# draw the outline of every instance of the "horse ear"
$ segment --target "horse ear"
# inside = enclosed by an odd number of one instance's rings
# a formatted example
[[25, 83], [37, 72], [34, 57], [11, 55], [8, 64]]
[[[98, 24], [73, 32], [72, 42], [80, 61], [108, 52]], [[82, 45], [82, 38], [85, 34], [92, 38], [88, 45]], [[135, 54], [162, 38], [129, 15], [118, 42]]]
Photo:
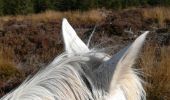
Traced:
[[[126, 95], [131, 94], [134, 99], [128, 99], [131, 100], [140, 100], [135, 98], [139, 98], [139, 96], [143, 96], [144, 91], [139, 79], [136, 75], [134, 71], [132, 69], [133, 64], [134, 64], [140, 50], [145, 40], [146, 36], [148, 33], [148, 31], [147, 31], [140, 36], [131, 44], [127, 46], [121, 50], [111, 58], [110, 59], [99, 66], [99, 69], [96, 70], [96, 75], [99, 76], [100, 80], [107, 80], [105, 83], [105, 81], [101, 83], [99, 81], [98, 83], [102, 84], [102, 85], [106, 90], [108, 89], [110, 95], [114, 97], [116, 95], [117, 95], [115, 91], [119, 91], [117, 92], [119, 93], [123, 92], [121, 90], [125, 91]], [[131, 90], [133, 91], [128, 91]], [[125, 99], [120, 99], [123, 100]]]
[[[116, 64], [111, 81], [110, 87], [110, 92], [112, 93], [114, 92], [114, 88], [119, 84], [124, 84], [129, 85], [125, 83], [129, 83], [134, 85], [133, 86], [132, 88], [136, 88], [134, 90], [138, 88], [141, 88], [138, 90], [143, 90], [143, 89], [140, 83], [139, 83], [140, 79], [136, 78], [138, 77], [134, 75], [136, 74], [131, 74], [133, 73], [132, 71], [132, 67], [135, 62], [135, 61], [138, 56], [139, 52], [141, 48], [144, 43], [146, 37], [149, 32], [147, 31], [145, 32], [136, 39], [131, 45], [124, 49], [118, 54], [119, 56], [112, 58], [108, 61], [113, 62], [114, 62], [115, 66]], [[133, 94], [137, 93], [141, 94], [144, 92], [138, 91], [133, 91], [135, 92], [131, 94]], [[115, 65], [115, 60], [117, 61]], [[135, 81], [138, 80], [139, 80], [139, 81]], [[109, 66], [111, 66], [110, 64]], [[124, 87], [123, 85], [122, 87]], [[129, 92], [128, 90], [127, 92]], [[130, 76], [131, 75], [133, 76]], [[129, 80], [126, 80], [127, 79]], [[127, 81], [129, 82], [126, 82]]]
[[68, 22], [67, 19], [64, 18], [62, 24], [62, 34], [64, 39], [65, 49], [66, 52], [69, 53], [77, 54], [89, 52], [89, 49], [85, 44], [77, 35], [75, 31], [72, 27]]
[[136, 39], [132, 44], [126, 51], [119, 61], [119, 64], [123, 64], [127, 66], [132, 67], [132, 66], [134, 63], [136, 59], [137, 58], [141, 48], [144, 42], [146, 37], [149, 32], [150, 31], [147, 31], [145, 32]]

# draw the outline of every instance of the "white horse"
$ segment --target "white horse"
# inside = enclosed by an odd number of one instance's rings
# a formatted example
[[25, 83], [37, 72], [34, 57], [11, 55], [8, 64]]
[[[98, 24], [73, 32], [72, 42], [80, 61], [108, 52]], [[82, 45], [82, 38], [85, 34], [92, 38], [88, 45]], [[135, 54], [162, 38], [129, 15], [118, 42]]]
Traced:
[[63, 19], [62, 26], [62, 32], [64, 40], [65, 46], [65, 52], [55, 58], [53, 62], [46, 67], [42, 69], [32, 77], [27, 79], [17, 88], [0, 99], [3, 100], [145, 100], [145, 92], [141, 83], [141, 79], [137, 76], [137, 72], [134, 71], [132, 67], [144, 42], [145, 38], [149, 31], [144, 32], [141, 36], [136, 39], [133, 44], [130, 45], [121, 50], [116, 54], [112, 57], [105, 53], [92, 50], [89, 49], [77, 35], [75, 31], [67, 21], [66, 19]]

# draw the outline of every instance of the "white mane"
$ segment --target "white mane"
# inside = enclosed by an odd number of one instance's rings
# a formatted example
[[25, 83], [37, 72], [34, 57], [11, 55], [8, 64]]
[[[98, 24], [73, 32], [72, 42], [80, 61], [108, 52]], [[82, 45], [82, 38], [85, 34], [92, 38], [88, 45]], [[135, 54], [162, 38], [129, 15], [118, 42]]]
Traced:
[[139, 37], [135, 41], [132, 45], [125, 48], [112, 57], [104, 53], [100, 52], [93, 51], [88, 48], [77, 35], [75, 31], [67, 21], [66, 19], [63, 19], [62, 29], [65, 46], [65, 52], [59, 56], [54, 59], [54, 61], [45, 68], [41, 70], [31, 78], [26, 80], [17, 88], [0, 99], [3, 100], [141, 100], [145, 99], [145, 92], [142, 86], [140, 78], [136, 74], [136, 73], [132, 68], [133, 65], [148, 32], [146, 32]]

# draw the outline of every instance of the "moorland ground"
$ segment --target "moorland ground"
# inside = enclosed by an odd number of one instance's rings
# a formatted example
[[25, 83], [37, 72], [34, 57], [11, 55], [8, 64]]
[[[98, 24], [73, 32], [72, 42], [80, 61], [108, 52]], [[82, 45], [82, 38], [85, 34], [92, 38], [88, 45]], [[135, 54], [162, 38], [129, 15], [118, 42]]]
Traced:
[[87, 42], [88, 38], [96, 26], [94, 35], [90, 44], [90, 48], [106, 48], [106, 52], [113, 54], [129, 43], [131, 43], [136, 37], [142, 33], [142, 31], [149, 30], [150, 32], [144, 47], [137, 62], [134, 67], [138, 69], [141, 73], [141, 77], [144, 79], [144, 83], [147, 95], [147, 100], [166, 100], [170, 99], [170, 36], [170, 13], [168, 7], [155, 7], [153, 8], [132, 8], [121, 10], [116, 11], [112, 10], [100, 9], [96, 9], [88, 11], [83, 12], [79, 11], [69, 11], [65, 12], [47, 11], [43, 13], [37, 14], [24, 15], [8, 16], [4, 16], [0, 17], [0, 83], [0, 96], [2, 96], [20, 84], [28, 75], [33, 74], [40, 68], [45, 66], [50, 63], [53, 59], [63, 51], [63, 42], [61, 34], [61, 22], [63, 17], [67, 18], [82, 39]]

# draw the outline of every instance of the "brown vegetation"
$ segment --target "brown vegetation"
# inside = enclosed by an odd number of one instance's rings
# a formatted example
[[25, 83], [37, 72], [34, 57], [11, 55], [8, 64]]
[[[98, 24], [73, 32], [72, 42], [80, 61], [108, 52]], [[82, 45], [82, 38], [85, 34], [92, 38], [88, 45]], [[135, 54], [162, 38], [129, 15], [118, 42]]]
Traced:
[[12, 50], [11, 52], [11, 49], [7, 47], [8, 48], [2, 48], [2, 47], [1, 45], [0, 52], [0, 80], [1, 78], [0, 83], [0, 96], [1, 96], [6, 93], [8, 92], [19, 84], [23, 81], [24, 77], [24, 73], [18, 68], [17, 67], [16, 63], [14, 61], [14, 54]]
[[159, 27], [165, 27], [167, 22], [170, 22], [170, 10], [169, 12], [170, 7], [157, 7], [153, 8], [144, 8], [143, 11], [143, 17], [146, 19], [151, 20], [155, 20], [156, 23], [158, 23]]
[[154, 43], [150, 44], [147, 44], [144, 49], [144, 51], [141, 55], [140, 62], [139, 60], [139, 65], [140, 65], [144, 72], [145, 85], [147, 96], [147, 100], [166, 100], [170, 99], [170, 57], [169, 59], [170, 51], [170, 46], [167, 46], [161, 47], [156, 44], [152, 44]]
[[30, 20], [33, 22], [37, 23], [38, 22], [48, 22], [52, 20], [61, 21], [64, 17], [70, 20], [75, 24], [77, 24], [77, 25], [81, 23], [88, 24], [96, 24], [94, 23], [99, 22], [103, 20], [106, 16], [106, 15], [101, 12], [101, 10], [92, 10], [84, 12], [78, 11], [71, 11], [63, 12], [57, 11], [59, 12], [53, 11], [47, 11], [43, 13], [38, 14], [34, 14], [26, 15], [9, 16], [0, 17], [0, 21], [4, 22], [12, 20], [12, 19], [17, 21]]

